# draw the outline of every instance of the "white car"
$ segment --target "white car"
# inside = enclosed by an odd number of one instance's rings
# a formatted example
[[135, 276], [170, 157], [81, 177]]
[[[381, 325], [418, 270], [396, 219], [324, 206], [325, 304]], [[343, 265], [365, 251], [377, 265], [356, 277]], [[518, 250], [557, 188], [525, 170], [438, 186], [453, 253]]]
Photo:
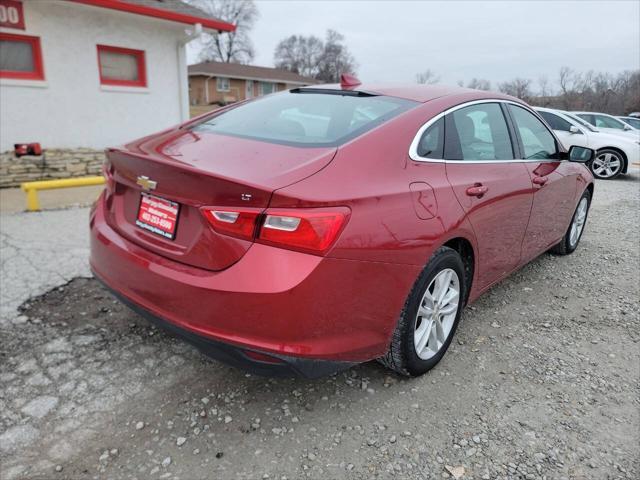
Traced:
[[570, 112], [584, 120], [601, 131], [604, 132], [622, 135], [629, 137], [633, 139], [640, 140], [640, 131], [625, 123], [611, 115], [594, 112]]
[[627, 171], [630, 163], [640, 162], [640, 141], [618, 135], [602, 132], [576, 117], [566, 112], [545, 108], [535, 108], [554, 131], [565, 147], [575, 145], [590, 148], [596, 150], [596, 157], [588, 165], [595, 177], [601, 179], [612, 179]]
[[619, 116], [615, 118], [617, 118], [625, 123], [638, 130], [640, 130], [640, 118], [628, 116]]

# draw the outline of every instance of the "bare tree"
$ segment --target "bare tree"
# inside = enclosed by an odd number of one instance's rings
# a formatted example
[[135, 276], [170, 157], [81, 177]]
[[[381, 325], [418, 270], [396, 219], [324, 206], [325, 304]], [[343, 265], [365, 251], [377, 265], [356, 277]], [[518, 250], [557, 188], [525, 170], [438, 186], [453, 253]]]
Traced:
[[435, 84], [440, 81], [440, 77], [435, 72], [430, 69], [428, 69], [416, 75], [416, 82], [419, 84]]
[[486, 91], [491, 90], [491, 83], [489, 80], [483, 79], [479, 79], [474, 77], [467, 85], [468, 88], [476, 89], [480, 90], [484, 90]]
[[564, 96], [572, 90], [573, 83], [574, 73], [569, 67], [563, 66], [559, 72], [559, 78], [558, 82], [562, 93]]
[[203, 48], [200, 54], [200, 61], [215, 61], [231, 63], [250, 63], [254, 57], [253, 45], [249, 35], [252, 28], [259, 15], [256, 5], [253, 0], [187, 0], [188, 2], [204, 11], [208, 14], [236, 26], [236, 30], [232, 32], [205, 33], [201, 38]]
[[640, 111], [640, 70], [628, 71], [623, 72], [619, 75], [617, 85], [620, 92], [619, 99], [619, 103], [616, 111], [625, 114], [634, 111]]
[[531, 83], [530, 79], [517, 78], [507, 82], [500, 83], [498, 87], [500, 91], [504, 93], [521, 99], [527, 101], [532, 96], [530, 88]]
[[277, 45], [274, 56], [275, 58], [275, 67], [288, 70], [303, 76], [315, 78], [319, 75], [320, 61], [323, 54], [324, 46], [322, 40], [314, 36], [309, 36], [293, 35], [283, 40]]
[[284, 69], [328, 83], [338, 82], [342, 73], [355, 74], [356, 62], [344, 43], [344, 36], [333, 30], [327, 30], [325, 41], [313, 36], [293, 35], [284, 39], [278, 44], [274, 53], [274, 62], [277, 68]]
[[344, 36], [336, 31], [330, 29], [327, 32], [322, 56], [319, 63], [320, 66], [318, 75], [315, 78], [321, 81], [329, 83], [338, 82], [342, 73], [355, 74], [356, 63], [355, 60], [344, 43]]
[[575, 103], [577, 95], [577, 90], [578, 86], [581, 82], [582, 76], [578, 74], [568, 67], [565, 66], [560, 69], [559, 73], [558, 82], [560, 89], [563, 104], [563, 108], [567, 110], [578, 107]]
[[544, 98], [548, 97], [553, 94], [550, 86], [548, 77], [545, 75], [543, 75], [538, 78], [537, 84], [538, 82], [539, 91], [538, 95]]
[[539, 95], [528, 100], [531, 104], [569, 110], [578, 110], [584, 109], [619, 115], [628, 113], [632, 111], [640, 111], [640, 71], [626, 71], [614, 76], [609, 73], [590, 71], [582, 73], [576, 72], [567, 67], [562, 67], [559, 72], [558, 79], [559, 92], [555, 95], [542, 79], [538, 81], [540, 88]]

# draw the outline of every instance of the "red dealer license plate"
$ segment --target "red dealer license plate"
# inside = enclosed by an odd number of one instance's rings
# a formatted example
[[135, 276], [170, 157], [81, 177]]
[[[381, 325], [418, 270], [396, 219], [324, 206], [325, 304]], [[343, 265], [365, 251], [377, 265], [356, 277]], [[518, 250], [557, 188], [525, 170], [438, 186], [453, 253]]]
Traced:
[[148, 230], [165, 238], [173, 240], [175, 236], [176, 229], [179, 211], [179, 204], [162, 198], [145, 193], [142, 193], [136, 224], [138, 226], [144, 229]]

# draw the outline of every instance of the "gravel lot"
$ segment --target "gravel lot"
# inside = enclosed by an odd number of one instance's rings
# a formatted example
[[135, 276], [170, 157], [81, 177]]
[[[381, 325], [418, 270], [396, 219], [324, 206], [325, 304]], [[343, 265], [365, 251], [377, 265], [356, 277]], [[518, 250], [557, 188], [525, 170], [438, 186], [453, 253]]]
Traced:
[[[640, 478], [640, 220], [640, 176], [636, 173], [628, 177], [598, 184], [585, 234], [576, 253], [567, 257], [544, 255], [495, 288], [466, 310], [452, 347], [439, 366], [422, 378], [410, 380], [395, 376], [374, 362], [316, 381], [258, 378], [207, 359], [191, 347], [155, 329], [121, 305], [92, 279], [77, 278], [21, 305], [19, 314], [11, 311], [21, 289], [5, 302], [0, 330], [0, 479], [138, 478], [207, 479], [387, 478], [568, 479]], [[28, 285], [29, 277], [20, 278], [20, 268], [7, 273], [11, 258], [2, 258], [2, 284]], [[72, 232], [85, 230], [86, 210], [65, 211]], [[13, 248], [9, 236], [3, 236], [3, 250]], [[68, 279], [67, 272], [59, 277], [58, 284]]]

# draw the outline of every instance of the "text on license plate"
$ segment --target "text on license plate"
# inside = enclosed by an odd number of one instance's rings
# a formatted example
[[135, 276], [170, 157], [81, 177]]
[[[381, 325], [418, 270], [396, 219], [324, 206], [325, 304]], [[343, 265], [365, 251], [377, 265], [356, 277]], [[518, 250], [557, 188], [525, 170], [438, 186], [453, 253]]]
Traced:
[[169, 239], [173, 240], [175, 236], [179, 210], [179, 204], [153, 195], [142, 192], [141, 199], [136, 222], [137, 226]]

